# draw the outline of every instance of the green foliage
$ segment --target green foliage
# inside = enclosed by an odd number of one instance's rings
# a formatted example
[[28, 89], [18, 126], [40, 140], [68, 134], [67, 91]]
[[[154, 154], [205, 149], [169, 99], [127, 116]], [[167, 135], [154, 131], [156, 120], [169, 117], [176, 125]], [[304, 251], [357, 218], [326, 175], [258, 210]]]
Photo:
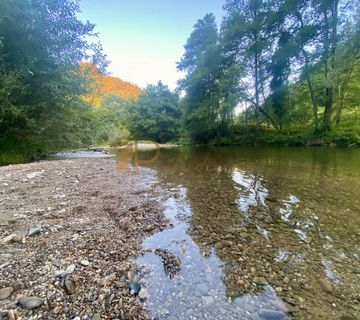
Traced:
[[[357, 141], [357, 121], [351, 122], [352, 130], [344, 135], [342, 129], [348, 127], [347, 120], [353, 112], [357, 113], [360, 107], [360, 98], [358, 94], [360, 79], [360, 10], [357, 0], [305, 0], [301, 1], [271, 0], [227, 0], [224, 7], [225, 12], [219, 33], [213, 15], [207, 15], [197, 23], [185, 46], [185, 53], [179, 64], [179, 69], [186, 72], [186, 76], [180, 83], [180, 89], [184, 90], [185, 96], [182, 102], [184, 111], [184, 124], [188, 137], [198, 142], [212, 142], [229, 143], [239, 138], [238, 125], [254, 127], [263, 141], [287, 143], [293, 138], [295, 144], [306, 144], [306, 139], [322, 136], [325, 141], [335, 141], [338, 134], [340, 141]], [[257, 140], [252, 130], [241, 132]], [[270, 139], [263, 139], [264, 132], [269, 135]], [[241, 107], [240, 115], [235, 115]]]
[[101, 47], [97, 44], [91, 44], [88, 40], [92, 34], [94, 26], [88, 22], [84, 23], [77, 19], [79, 8], [77, 3], [70, 0], [5, 0], [0, 2], [0, 130], [0, 154], [22, 152], [26, 149], [28, 153], [39, 154], [46, 150], [64, 146], [89, 144], [92, 140], [90, 129], [94, 122], [92, 110], [81, 102], [80, 96], [86, 92], [87, 88], [85, 80], [80, 76], [78, 70], [79, 62], [84, 59], [88, 59], [98, 62], [101, 68], [105, 68], [106, 60], [101, 53]]
[[132, 138], [136, 139], [149, 140], [164, 143], [178, 138], [181, 127], [181, 114], [179, 106], [179, 99], [177, 95], [169, 90], [169, 89], [160, 82], [156, 85], [148, 85], [144, 92], [140, 96], [140, 97], [129, 106], [126, 122]]

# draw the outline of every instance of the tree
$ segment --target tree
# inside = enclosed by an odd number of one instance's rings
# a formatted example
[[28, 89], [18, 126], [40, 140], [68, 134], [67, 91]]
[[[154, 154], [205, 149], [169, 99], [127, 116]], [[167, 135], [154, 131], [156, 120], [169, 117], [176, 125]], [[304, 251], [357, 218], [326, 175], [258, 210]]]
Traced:
[[186, 92], [184, 100], [185, 109], [184, 116], [184, 122], [185, 128], [192, 138], [199, 141], [206, 142], [213, 136], [217, 126], [220, 106], [220, 90], [219, 83], [221, 76], [221, 61], [220, 48], [218, 45], [218, 32], [214, 14], [207, 14], [195, 24], [192, 32], [185, 45], [185, 53], [178, 65], [178, 70], [186, 72], [186, 76], [180, 83], [180, 89]]
[[71, 116], [83, 110], [86, 114], [90, 115], [92, 111], [86, 112], [87, 108], [81, 101], [79, 97], [87, 91], [86, 83], [79, 73], [79, 63], [83, 60], [97, 62], [100, 69], [104, 70], [107, 62], [101, 51], [101, 45], [88, 40], [97, 35], [93, 33], [94, 25], [88, 22], [84, 23], [78, 19], [79, 6], [77, 2], [69, 0], [5, 0], [0, 2], [0, 100], [1, 104], [0, 121], [0, 130], [2, 134], [0, 140], [0, 146], [5, 149], [17, 145], [37, 145], [41, 148], [52, 146], [52, 140], [61, 140], [68, 139], [78, 141], [79, 130], [73, 138], [68, 135], [65, 129], [71, 129], [71, 124], [62, 121], [72, 120]]
[[127, 126], [133, 138], [142, 139], [150, 139], [162, 143], [170, 141], [179, 137], [181, 112], [179, 106], [179, 99], [177, 95], [169, 90], [168, 87], [159, 82], [157, 85], [148, 85], [144, 91], [137, 100], [130, 104], [128, 111]]
[[265, 0], [228, 0], [225, 5], [226, 15], [223, 20], [222, 30], [225, 46], [225, 54], [228, 59], [232, 59], [233, 63], [237, 63], [241, 65], [240, 69], [243, 73], [241, 77], [244, 84], [243, 88], [247, 91], [242, 96], [251, 103], [255, 111], [256, 128], [260, 129], [260, 122], [261, 106], [266, 97], [265, 89], [266, 71], [266, 66], [265, 62], [269, 54], [269, 44], [267, 34], [266, 20], [269, 8]]

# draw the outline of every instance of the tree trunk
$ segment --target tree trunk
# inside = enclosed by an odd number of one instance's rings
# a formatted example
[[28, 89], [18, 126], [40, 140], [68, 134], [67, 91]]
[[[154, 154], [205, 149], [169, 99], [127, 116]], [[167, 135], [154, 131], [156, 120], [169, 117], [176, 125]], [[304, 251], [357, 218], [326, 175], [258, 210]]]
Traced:
[[[333, 91], [334, 75], [336, 64], [335, 57], [336, 53], [337, 41], [338, 11], [338, 0], [333, 0], [331, 4], [331, 26], [329, 25], [329, 21], [326, 11], [325, 14], [325, 63], [326, 91], [326, 98], [324, 115], [323, 124], [323, 131], [331, 131], [331, 118], [333, 106]], [[328, 36], [331, 31], [331, 37]], [[329, 59], [329, 52], [330, 54], [330, 62]]]
[[259, 131], [260, 129], [260, 114], [259, 95], [259, 79], [258, 60], [258, 54], [259, 53], [255, 52], [255, 74], [255, 114], [256, 126], [256, 130]]

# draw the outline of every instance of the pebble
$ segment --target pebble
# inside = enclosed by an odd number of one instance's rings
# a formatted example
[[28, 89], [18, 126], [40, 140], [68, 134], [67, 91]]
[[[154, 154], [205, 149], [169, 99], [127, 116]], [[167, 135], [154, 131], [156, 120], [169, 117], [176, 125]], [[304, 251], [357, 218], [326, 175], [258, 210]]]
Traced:
[[66, 269], [66, 273], [70, 273], [69, 274], [74, 272], [76, 267], [75, 264], [73, 264], [69, 265]]
[[333, 292], [333, 287], [331, 283], [328, 279], [320, 279], [319, 282], [321, 288], [324, 292], [331, 293]]
[[32, 236], [40, 233], [42, 228], [42, 226], [37, 224], [36, 225], [32, 225], [29, 229], [28, 234], [28, 236]]
[[135, 282], [131, 282], [129, 286], [129, 289], [136, 295], [141, 291], [141, 287], [139, 283]]
[[141, 301], [145, 301], [148, 297], [148, 295], [147, 291], [143, 288], [139, 291], [138, 296]]
[[7, 315], [9, 320], [16, 320], [17, 318], [16, 314], [15, 314], [14, 310], [8, 310]]
[[91, 263], [87, 260], [82, 260], [81, 263], [81, 265], [85, 266], [89, 266], [90, 264]]
[[72, 280], [67, 277], [65, 280], [64, 284], [66, 292], [69, 294], [74, 294], [76, 292], [76, 288], [75, 284]]
[[0, 300], [4, 300], [8, 298], [13, 292], [13, 287], [6, 287], [1, 289], [0, 290]]
[[19, 299], [18, 302], [22, 308], [29, 310], [31, 310], [40, 307], [44, 302], [45, 301], [41, 298], [37, 297], [26, 297], [26, 296]]
[[2, 242], [4, 243], [2, 244], [5, 244], [9, 242], [13, 241], [13, 239], [16, 235], [17, 234], [12, 234], [4, 238]]
[[283, 312], [279, 311], [272, 310], [268, 309], [262, 309], [259, 311], [259, 315], [262, 319], [271, 320], [280, 320], [285, 319], [285, 315]]
[[202, 296], [208, 293], [209, 290], [207, 285], [205, 283], [201, 283], [197, 285], [195, 289], [195, 295], [198, 296]]

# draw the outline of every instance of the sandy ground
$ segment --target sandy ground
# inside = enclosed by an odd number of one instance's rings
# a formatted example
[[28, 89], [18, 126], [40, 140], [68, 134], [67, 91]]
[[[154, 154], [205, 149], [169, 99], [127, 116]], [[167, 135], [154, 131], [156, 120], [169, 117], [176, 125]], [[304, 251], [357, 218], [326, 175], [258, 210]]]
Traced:
[[29, 164], [0, 167], [0, 319], [149, 319], [140, 302], [146, 299], [146, 292], [143, 288], [138, 295], [142, 280], [138, 278], [134, 258], [141, 253], [141, 244], [144, 237], [166, 227], [167, 223], [163, 215], [162, 207], [152, 188], [157, 179], [150, 170], [140, 168], [137, 173], [116, 173], [114, 159], [104, 158], [43, 161]]

